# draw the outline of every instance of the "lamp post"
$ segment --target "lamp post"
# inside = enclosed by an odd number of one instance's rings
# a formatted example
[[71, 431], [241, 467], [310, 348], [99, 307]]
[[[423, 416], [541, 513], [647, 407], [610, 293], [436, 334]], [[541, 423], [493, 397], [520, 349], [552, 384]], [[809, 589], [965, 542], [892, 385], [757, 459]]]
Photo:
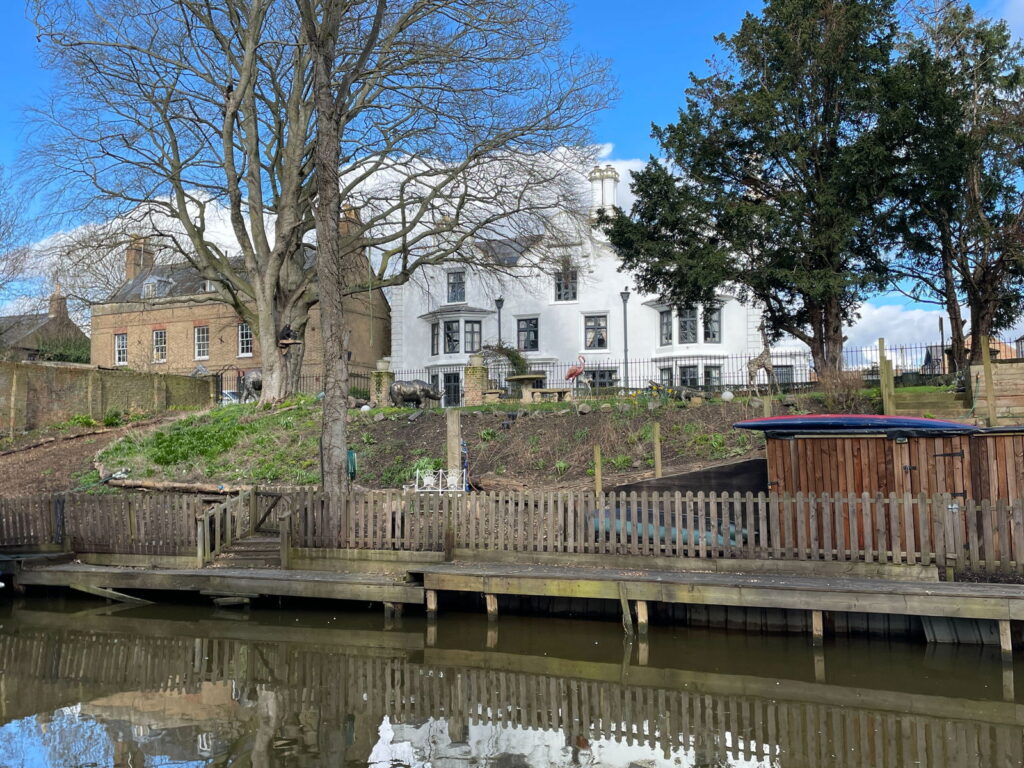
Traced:
[[495, 299], [495, 304], [497, 311], [498, 335], [498, 346], [502, 347], [502, 310], [504, 303], [503, 297], [499, 297]]
[[628, 287], [620, 292], [623, 308], [623, 386], [627, 391], [629, 388], [628, 357], [628, 326], [627, 305], [630, 295]]

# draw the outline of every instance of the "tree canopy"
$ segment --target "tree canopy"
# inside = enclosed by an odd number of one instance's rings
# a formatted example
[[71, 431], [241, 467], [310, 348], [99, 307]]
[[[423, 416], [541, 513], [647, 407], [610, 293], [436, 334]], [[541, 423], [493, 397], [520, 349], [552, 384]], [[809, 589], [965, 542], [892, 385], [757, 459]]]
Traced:
[[637, 201], [630, 213], [620, 211], [605, 219], [610, 240], [641, 289], [660, 294], [671, 304], [713, 303], [717, 292], [727, 288], [762, 307], [769, 332], [775, 337], [787, 333], [809, 345], [818, 374], [825, 378], [842, 367], [843, 328], [864, 298], [885, 279], [876, 214], [884, 201], [893, 170], [893, 146], [879, 126], [880, 95], [893, 62], [896, 24], [891, 0], [768, 0], [761, 15], [747, 14], [735, 35], [717, 38], [726, 58], [712, 61], [710, 75], [694, 76], [676, 123], [653, 129], [665, 157], [651, 160], [632, 182]]

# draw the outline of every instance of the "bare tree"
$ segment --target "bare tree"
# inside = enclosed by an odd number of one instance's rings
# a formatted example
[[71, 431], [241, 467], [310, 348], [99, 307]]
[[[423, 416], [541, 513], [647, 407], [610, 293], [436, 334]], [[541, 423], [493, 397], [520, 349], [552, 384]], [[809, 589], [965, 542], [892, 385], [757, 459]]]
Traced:
[[4, 168], [0, 165], [0, 295], [5, 294], [12, 285], [24, 276], [27, 263], [28, 251], [25, 246], [25, 210], [23, 199], [16, 191], [11, 178]]
[[[316, 218], [324, 343], [325, 394], [322, 445], [325, 492], [336, 505], [347, 488], [345, 468], [348, 379], [346, 323], [342, 296], [370, 287], [401, 284], [425, 264], [466, 259], [487, 270], [506, 271], [514, 267], [490, 251], [473, 246], [476, 239], [544, 235], [543, 246], [522, 253], [537, 261], [579, 236], [577, 212], [583, 210], [573, 148], [585, 147], [592, 118], [608, 96], [606, 77], [602, 63], [561, 49], [567, 27], [565, 4], [550, 0], [295, 0], [313, 64], [312, 88], [316, 125], [313, 164], [317, 181]], [[358, 254], [372, 253], [370, 273], [359, 268]]]
[[[327, 8], [338, 21], [327, 48], [319, 37], [310, 45], [310, 29], [321, 36], [320, 5], [244, 0], [31, 0], [44, 52], [58, 79], [48, 108], [39, 111], [34, 167], [43, 168], [58, 211], [108, 221], [132, 221], [137, 231], [156, 234], [164, 247], [191, 261], [258, 333], [264, 368], [264, 400], [279, 400], [297, 384], [302, 346], [282, 356], [276, 342], [285, 325], [302, 338], [311, 307], [321, 298], [316, 274], [324, 255], [311, 259], [314, 196], [332, 187], [320, 210], [339, 211], [344, 198], [360, 224], [349, 237], [349, 280], [330, 279], [333, 299], [368, 288], [401, 283], [420, 266], [453, 258], [477, 258], [471, 239], [489, 233], [508, 236], [565, 203], [567, 155], [552, 155], [557, 146], [580, 147], [594, 111], [605, 99], [603, 68], [586, 58], [557, 50], [566, 30], [564, 7], [553, 0], [474, 2], [467, 0], [338, 1]], [[314, 113], [314, 58], [326, 56], [326, 84], [333, 100], [329, 120]], [[226, 248], [208, 229], [213, 210], [228, 210], [234, 243]], [[318, 146], [336, 148], [314, 174], [313, 148], [317, 130], [325, 135]], [[343, 331], [329, 319], [324, 329], [329, 343], [341, 343]], [[557, 181], [543, 196], [534, 191]]]
[[[285, 325], [302, 338], [310, 309], [318, 299], [315, 263], [302, 243], [312, 230], [311, 107], [308, 51], [298, 38], [296, 17], [288, 4], [266, 0], [88, 0], [31, 0], [44, 56], [57, 76], [49, 106], [37, 112], [38, 133], [32, 159], [52, 194], [51, 206], [60, 213], [102, 221], [131, 222], [137, 232], [154, 235], [161, 246], [189, 260], [255, 330], [261, 347], [264, 372], [263, 399], [276, 400], [295, 389], [302, 360], [301, 345], [282, 356], [275, 343]], [[234, 241], [226, 248], [209, 231], [211, 213], [226, 208]]]

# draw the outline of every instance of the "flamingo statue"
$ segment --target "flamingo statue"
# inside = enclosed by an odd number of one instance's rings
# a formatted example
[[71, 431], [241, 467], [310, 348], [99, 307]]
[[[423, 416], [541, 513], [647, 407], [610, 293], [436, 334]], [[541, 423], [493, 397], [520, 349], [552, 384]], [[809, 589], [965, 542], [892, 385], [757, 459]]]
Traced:
[[[568, 368], [564, 379], [575, 384], [579, 378], [584, 372], [584, 366], [585, 359], [583, 355], [579, 355], [576, 363]], [[584, 376], [583, 381], [586, 385], [589, 391], [591, 388], [591, 381]]]

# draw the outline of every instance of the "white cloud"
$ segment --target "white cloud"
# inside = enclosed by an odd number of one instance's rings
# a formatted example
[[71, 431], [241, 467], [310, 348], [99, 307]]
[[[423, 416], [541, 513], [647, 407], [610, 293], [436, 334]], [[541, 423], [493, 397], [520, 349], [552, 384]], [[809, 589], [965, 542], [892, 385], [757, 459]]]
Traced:
[[[885, 338], [890, 345], [936, 343], [939, 338], [938, 320], [947, 316], [941, 309], [924, 308], [920, 306], [880, 305], [865, 303], [859, 309], [860, 318], [847, 331], [848, 340], [847, 345], [851, 347], [866, 347], [876, 345], [879, 338]], [[947, 319], [945, 327], [946, 337], [948, 339], [949, 325]]]

